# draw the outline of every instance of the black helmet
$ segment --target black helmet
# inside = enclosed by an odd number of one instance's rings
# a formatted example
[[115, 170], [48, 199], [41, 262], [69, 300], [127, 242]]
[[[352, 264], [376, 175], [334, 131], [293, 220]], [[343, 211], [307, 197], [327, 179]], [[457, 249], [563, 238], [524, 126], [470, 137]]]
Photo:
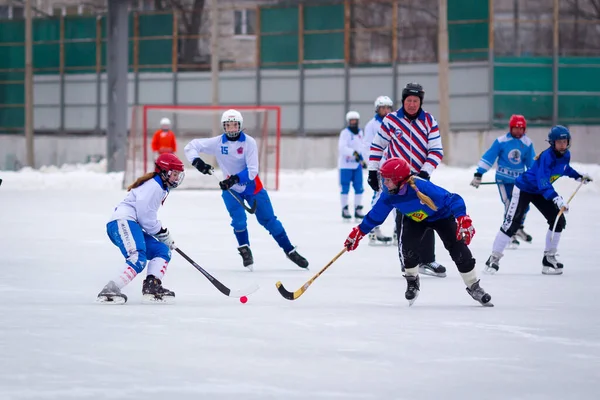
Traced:
[[419, 97], [421, 101], [421, 105], [423, 102], [425, 93], [422, 86], [418, 83], [414, 82], [411, 82], [406, 85], [402, 92], [402, 103], [404, 103], [404, 100], [409, 96], [413, 95]]

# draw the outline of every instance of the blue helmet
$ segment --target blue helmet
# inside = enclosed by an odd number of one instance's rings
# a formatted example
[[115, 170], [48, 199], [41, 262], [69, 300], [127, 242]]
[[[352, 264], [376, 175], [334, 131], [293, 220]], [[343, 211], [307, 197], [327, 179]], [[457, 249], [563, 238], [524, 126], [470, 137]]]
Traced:
[[555, 148], [555, 141], [565, 139], [567, 140], [567, 150], [570, 146], [570, 142], [571, 136], [569, 129], [564, 126], [560, 125], [555, 125], [557, 126], [552, 127], [548, 134], [548, 138], [547, 140], [550, 144], [553, 149]]

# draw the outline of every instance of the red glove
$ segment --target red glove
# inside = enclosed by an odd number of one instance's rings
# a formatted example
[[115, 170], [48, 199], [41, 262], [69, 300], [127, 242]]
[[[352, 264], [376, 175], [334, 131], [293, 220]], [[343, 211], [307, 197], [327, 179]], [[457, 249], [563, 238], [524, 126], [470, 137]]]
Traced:
[[356, 249], [358, 247], [359, 241], [363, 238], [365, 234], [360, 230], [358, 226], [354, 227], [349, 235], [346, 240], [344, 244], [348, 251], [352, 251]]
[[469, 245], [472, 239], [476, 232], [473, 226], [472, 227], [472, 222], [471, 218], [468, 215], [457, 217], [457, 233], [456, 231], [457, 240], [464, 240], [465, 244]]

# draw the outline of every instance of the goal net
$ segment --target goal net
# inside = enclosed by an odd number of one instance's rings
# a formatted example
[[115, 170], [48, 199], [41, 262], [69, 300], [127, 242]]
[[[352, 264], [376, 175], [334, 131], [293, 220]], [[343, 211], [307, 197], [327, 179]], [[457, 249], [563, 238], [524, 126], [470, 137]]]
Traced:
[[[184, 146], [193, 139], [214, 137], [222, 134], [221, 116], [224, 111], [232, 108], [241, 112], [243, 117], [243, 130], [257, 141], [259, 156], [259, 177], [267, 190], [279, 190], [280, 135], [281, 111], [280, 106], [186, 106], [164, 105], [141, 105], [133, 107], [128, 144], [128, 151], [124, 181], [125, 188], [138, 177], [154, 169], [154, 161], [157, 155], [152, 151], [151, 144], [154, 133], [160, 129], [160, 120], [167, 117], [171, 122], [171, 130], [175, 133], [177, 146], [176, 154], [184, 162], [186, 174], [181, 189], [219, 189], [218, 182], [213, 176], [200, 174], [187, 160], [184, 153]], [[219, 180], [225, 179], [217, 164], [214, 156], [204, 154], [199, 156], [215, 168]]]

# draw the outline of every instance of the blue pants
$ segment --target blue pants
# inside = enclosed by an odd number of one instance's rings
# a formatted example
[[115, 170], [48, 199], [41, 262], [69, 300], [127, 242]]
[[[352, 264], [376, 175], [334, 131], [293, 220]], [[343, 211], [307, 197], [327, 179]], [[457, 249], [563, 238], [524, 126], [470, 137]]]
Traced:
[[[505, 207], [505, 213], [504, 217], [506, 217], [511, 200], [514, 187], [514, 183], [499, 183], [497, 186], [499, 191], [501, 200]], [[529, 210], [529, 206], [528, 204], [525, 210], [522, 221], [520, 222], [520, 226], [523, 226], [527, 213]]]
[[348, 194], [350, 189], [350, 184], [352, 184], [355, 194], [361, 194], [364, 192], [363, 181], [363, 174], [362, 169], [360, 165], [355, 169], [340, 169], [340, 176], [341, 194]]
[[171, 253], [169, 247], [152, 236], [143, 231], [141, 227], [137, 222], [128, 220], [115, 220], [107, 223], [107, 233], [112, 243], [119, 248], [126, 260], [126, 263], [134, 269], [138, 274], [146, 267], [147, 261], [157, 257], [163, 259], [168, 262], [171, 258]]
[[[282, 223], [278, 220], [275, 214], [268, 194], [265, 189], [261, 189], [257, 194], [245, 194], [235, 193], [235, 196], [246, 201], [251, 206], [255, 200], [257, 204], [255, 215], [258, 221], [274, 238], [282, 249], [287, 253], [294, 249], [288, 238]], [[247, 230], [247, 217], [246, 212], [242, 205], [237, 202], [229, 191], [222, 191], [222, 197], [232, 221], [231, 224], [237, 239], [240, 246], [249, 244], [249, 236]]]

